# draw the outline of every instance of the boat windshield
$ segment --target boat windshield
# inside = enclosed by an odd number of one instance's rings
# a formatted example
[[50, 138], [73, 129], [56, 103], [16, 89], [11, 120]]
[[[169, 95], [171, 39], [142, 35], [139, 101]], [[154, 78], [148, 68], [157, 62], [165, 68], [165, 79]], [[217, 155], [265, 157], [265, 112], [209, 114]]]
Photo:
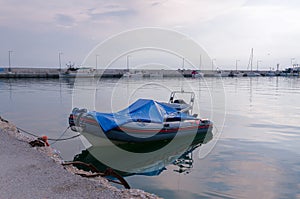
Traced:
[[190, 111], [189, 114], [193, 114], [192, 113], [194, 102], [195, 96], [194, 92], [177, 91], [173, 91], [170, 96], [169, 103], [170, 104], [174, 105], [172, 106], [177, 106], [177, 110], [184, 111], [184, 112], [189, 111]]

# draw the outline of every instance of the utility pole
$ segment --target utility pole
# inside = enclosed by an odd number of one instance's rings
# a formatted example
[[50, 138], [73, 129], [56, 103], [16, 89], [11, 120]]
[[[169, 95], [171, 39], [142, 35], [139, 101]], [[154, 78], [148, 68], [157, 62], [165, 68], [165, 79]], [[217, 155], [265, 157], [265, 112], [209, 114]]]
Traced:
[[8, 71], [11, 72], [11, 53], [14, 51], [10, 50], [9, 49], [8, 54], [9, 66]]
[[61, 55], [64, 53], [60, 52], [59, 51], [58, 57], [59, 55], [59, 69], [61, 72]]
[[258, 71], [259, 62], [263, 62], [261, 60], [257, 60], [257, 73]]
[[201, 72], [202, 62], [202, 55], [200, 53], [199, 62], [199, 69]]
[[293, 69], [294, 67], [293, 62], [295, 59], [296, 58], [291, 58], [291, 65]]
[[96, 71], [97, 69], [98, 63], [98, 59], [99, 55], [97, 53], [96, 56]]
[[237, 70], [238, 66], [237, 68], [238, 64], [238, 62], [241, 60], [236, 60], [236, 72]]
[[127, 72], [129, 72], [129, 59], [130, 55], [127, 55], [126, 60]]
[[214, 69], [214, 61], [216, 61], [216, 59], [212, 59], [211, 66], [212, 64], [212, 72]]

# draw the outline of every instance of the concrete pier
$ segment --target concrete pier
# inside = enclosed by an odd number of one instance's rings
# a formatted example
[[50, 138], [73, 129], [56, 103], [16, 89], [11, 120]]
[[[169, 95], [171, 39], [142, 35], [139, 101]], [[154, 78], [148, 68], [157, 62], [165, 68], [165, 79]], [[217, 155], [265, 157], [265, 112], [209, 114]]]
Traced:
[[28, 143], [29, 138], [25, 137], [17, 131], [16, 127], [10, 123], [5, 122], [0, 119], [0, 161], [0, 196], [2, 199], [9, 198], [62, 198], [110, 198], [114, 199], [125, 198], [145, 198], [154, 199], [159, 198], [153, 194], [147, 193], [141, 190], [133, 189], [120, 189], [113, 186], [104, 178], [92, 180], [78, 176], [66, 170], [60, 163], [61, 160], [54, 156], [51, 147], [32, 148]]
[[11, 68], [11, 72], [9, 72], [7, 68], [2, 68], [2, 70], [0, 72], [0, 78], [59, 78], [59, 69], [47, 68]]
[[[66, 69], [48, 68], [23, 68], [19, 67], [11, 68], [11, 72], [8, 71], [8, 68], [0, 68], [0, 78], [59, 78], [60, 73], [66, 72]], [[189, 69], [183, 70], [139, 70], [131, 69], [130, 72], [135, 73], [142, 72], [144, 77], [151, 77], [151, 74], [159, 74], [165, 77], [192, 77], [193, 70]], [[128, 71], [123, 69], [110, 69], [102, 70], [104, 69], [99, 69], [95, 71], [95, 77], [110, 78], [120, 78]], [[211, 70], [201, 70], [202, 73], [204, 73], [204, 77], [214, 77], [216, 72]], [[264, 76], [269, 71], [254, 71]], [[235, 70], [225, 70], [222, 72], [229, 73]], [[243, 70], [245, 71], [239, 71], [247, 73], [251, 71]]]

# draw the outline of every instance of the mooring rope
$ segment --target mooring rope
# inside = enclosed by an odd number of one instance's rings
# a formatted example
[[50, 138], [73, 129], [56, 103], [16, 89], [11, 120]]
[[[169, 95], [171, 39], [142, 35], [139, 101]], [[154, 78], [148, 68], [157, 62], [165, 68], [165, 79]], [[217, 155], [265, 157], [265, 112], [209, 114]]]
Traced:
[[[59, 141], [63, 141], [73, 139], [80, 136], [80, 134], [75, 135], [67, 138], [62, 138], [63, 136], [67, 131], [70, 127], [68, 127], [63, 131], [62, 135], [58, 138], [49, 138], [47, 139], [55, 142], [51, 143], [51, 145], [52, 145], [57, 142]], [[23, 132], [34, 137], [39, 138], [41, 137], [35, 134], [25, 130], [19, 127], [16, 127], [18, 130]]]
[[16, 127], [19, 131], [23, 131], [22, 132], [32, 136], [34, 137], [38, 137], [37, 138], [41, 136], [38, 136], [25, 130], [20, 128], [16, 126]]
[[119, 174], [111, 168], [107, 168], [104, 172], [104, 173], [99, 171], [95, 166], [90, 163], [87, 163], [79, 161], [70, 161], [72, 162], [68, 162], [62, 163], [63, 166], [72, 165], [76, 167], [76, 165], [84, 166], [90, 169], [93, 173], [86, 174], [84, 173], [74, 173], [76, 174], [85, 177], [97, 177], [99, 176], [104, 177], [108, 177], [110, 176], [115, 178], [119, 180], [120, 181], [116, 181], [112, 179], [108, 178], [105, 178], [109, 181], [118, 184], [123, 185], [126, 189], [130, 189], [130, 186], [126, 180]]

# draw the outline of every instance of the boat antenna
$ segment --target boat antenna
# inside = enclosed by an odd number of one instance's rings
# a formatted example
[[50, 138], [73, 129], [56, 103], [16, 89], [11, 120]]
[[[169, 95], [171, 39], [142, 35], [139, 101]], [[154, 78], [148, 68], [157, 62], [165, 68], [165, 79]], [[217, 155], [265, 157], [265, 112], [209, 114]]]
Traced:
[[184, 69], [185, 59], [186, 58], [182, 57], [182, 66], [183, 74], [182, 72], [183, 78], [183, 80], [181, 82], [181, 92], [184, 92], [183, 87], [183, 82], [182, 82], [184, 79]]

